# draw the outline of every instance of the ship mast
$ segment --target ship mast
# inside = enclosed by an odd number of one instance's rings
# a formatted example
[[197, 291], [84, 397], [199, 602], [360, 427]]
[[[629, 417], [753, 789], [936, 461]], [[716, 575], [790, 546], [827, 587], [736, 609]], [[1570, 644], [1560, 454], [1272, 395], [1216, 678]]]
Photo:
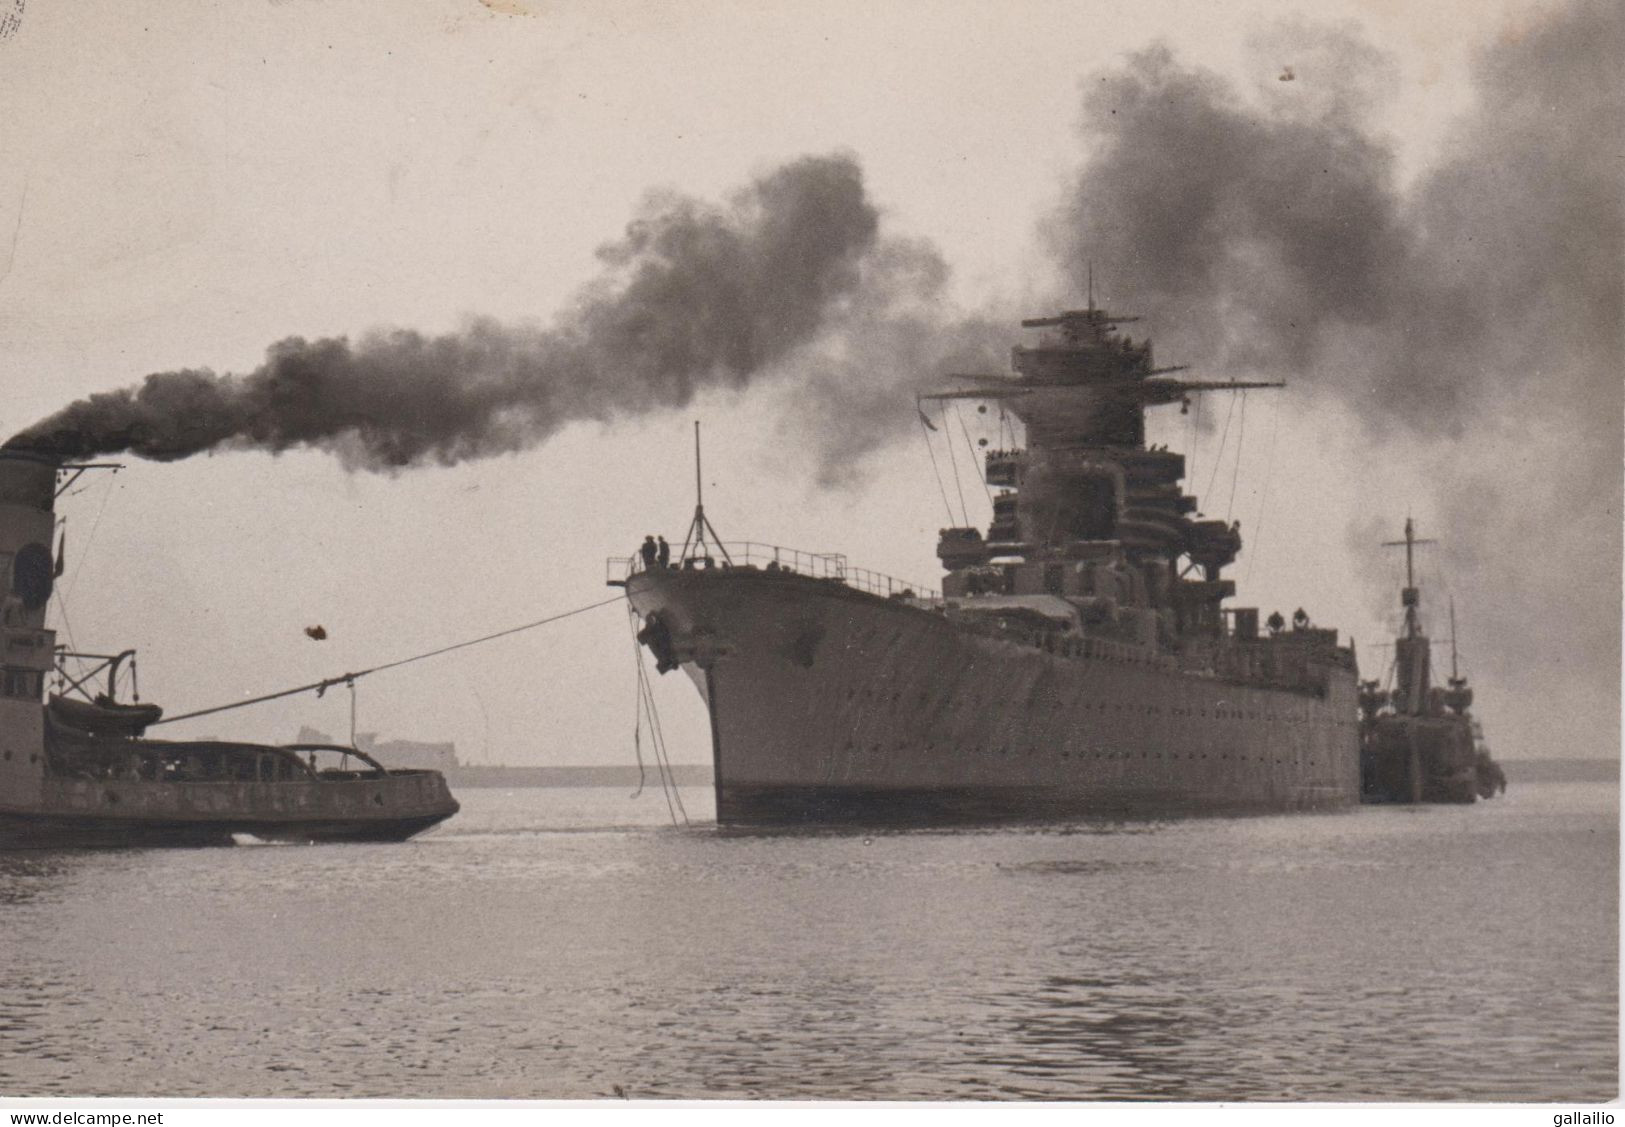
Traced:
[[1451, 629], [1451, 679], [1452, 683], [1459, 680], [1456, 639], [1456, 626], [1453, 596], [1449, 601], [1449, 613]]
[[1402, 591], [1402, 603], [1405, 613], [1404, 635], [1396, 643], [1396, 710], [1413, 715], [1421, 714], [1426, 707], [1431, 687], [1429, 641], [1422, 631], [1419, 616], [1419, 591], [1416, 585], [1414, 567], [1414, 549], [1418, 545], [1435, 543], [1415, 536], [1414, 520], [1407, 516], [1404, 541], [1384, 542], [1383, 546], [1394, 547], [1404, 546], [1406, 553], [1406, 585]]
[[704, 513], [700, 431], [700, 420], [694, 422], [695, 444], [696, 509], [679, 556], [681, 560], [706, 557], [706, 538], [708, 533], [712, 545], [725, 562], [731, 566], [732, 561], [720, 538]]
[[1382, 546], [1395, 547], [1403, 546], [1406, 550], [1406, 585], [1402, 592], [1402, 604], [1405, 609], [1405, 638], [1417, 638], [1421, 632], [1419, 620], [1419, 594], [1414, 577], [1414, 546], [1436, 543], [1429, 539], [1417, 539], [1414, 534], [1414, 521], [1408, 515], [1405, 526], [1405, 539], [1401, 541], [1384, 542]]

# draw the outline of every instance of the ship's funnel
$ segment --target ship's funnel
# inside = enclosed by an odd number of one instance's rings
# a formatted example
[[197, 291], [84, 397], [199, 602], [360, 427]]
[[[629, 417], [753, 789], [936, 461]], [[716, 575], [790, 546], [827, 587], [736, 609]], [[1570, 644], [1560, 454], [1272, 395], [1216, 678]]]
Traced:
[[48, 456], [0, 449], [0, 596], [3, 600], [5, 626], [40, 630], [44, 625], [45, 609], [53, 588], [55, 567], [51, 545], [54, 528], [54, 503], [58, 463]]

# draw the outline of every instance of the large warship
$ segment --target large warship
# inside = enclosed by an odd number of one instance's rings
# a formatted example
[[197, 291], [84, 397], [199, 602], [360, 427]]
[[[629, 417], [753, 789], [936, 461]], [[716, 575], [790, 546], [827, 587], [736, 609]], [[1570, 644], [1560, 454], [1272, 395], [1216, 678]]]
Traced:
[[1375, 803], [1470, 803], [1506, 791], [1506, 776], [1489, 751], [1479, 723], [1471, 712], [1475, 694], [1458, 667], [1453, 603], [1451, 609], [1451, 673], [1444, 687], [1433, 683], [1430, 640], [1422, 628], [1420, 590], [1414, 573], [1415, 546], [1432, 542], [1416, 539], [1414, 521], [1407, 517], [1403, 540], [1389, 542], [1384, 546], [1406, 548], [1406, 583], [1401, 592], [1403, 624], [1388, 671], [1388, 686], [1374, 679], [1360, 683], [1362, 794], [1365, 801]]
[[610, 582], [623, 586], [661, 673], [680, 667], [695, 681], [709, 711], [718, 821], [725, 823], [844, 823], [1329, 809], [1354, 805], [1361, 798], [1355, 653], [1300, 610], [1290, 627], [1275, 613], [1261, 632], [1257, 608], [1225, 608], [1235, 585], [1221, 574], [1241, 550], [1240, 525], [1200, 517], [1195, 498], [1183, 492], [1184, 456], [1146, 445], [1145, 410], [1209, 391], [1279, 385], [1185, 381], [1154, 365], [1151, 345], [1119, 334], [1124, 321], [1089, 302], [1089, 308], [1022, 322], [1044, 332], [1036, 346], [1013, 349], [1013, 374], [962, 377], [964, 385], [925, 398], [998, 402], [1023, 424], [1026, 448], [986, 451], [985, 481], [997, 490], [990, 528], [943, 528], [936, 551], [946, 571], [939, 592], [849, 567], [842, 556], [718, 542], [701, 505], [677, 559], [612, 560]]
[[323, 744], [267, 745], [221, 740], [159, 740], [145, 737], [146, 729], [162, 720], [162, 708], [138, 699], [133, 649], [111, 654], [76, 653], [58, 645], [45, 613], [62, 560], [52, 549], [55, 498], [89, 465], [65, 465], [49, 455], [0, 448], [0, 848], [232, 844], [238, 834], [283, 841], [403, 840], [453, 815], [459, 808], [438, 771], [389, 769], [355, 747]]

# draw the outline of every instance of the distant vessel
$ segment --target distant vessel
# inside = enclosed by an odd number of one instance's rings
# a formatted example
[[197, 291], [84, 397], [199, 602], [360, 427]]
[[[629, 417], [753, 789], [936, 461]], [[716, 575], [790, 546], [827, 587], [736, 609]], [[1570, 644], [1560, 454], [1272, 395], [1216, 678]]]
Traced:
[[[134, 683], [134, 650], [112, 655], [59, 651], [53, 631], [45, 628], [45, 611], [61, 561], [51, 551], [58, 473], [87, 469], [14, 449], [0, 449], [0, 710], [0, 848], [230, 844], [235, 833], [285, 841], [402, 840], [449, 817], [459, 809], [438, 771], [389, 770], [356, 748], [323, 744], [272, 746], [217, 740], [166, 741], [144, 738], [145, 729], [160, 719], [163, 710], [149, 703], [117, 700], [121, 671]], [[60, 690], [46, 698], [46, 680], [58, 673]], [[62, 661], [87, 663], [70, 674]], [[318, 754], [336, 765], [320, 765]]]
[[1420, 624], [1420, 591], [1414, 576], [1414, 547], [1430, 542], [1415, 538], [1414, 522], [1407, 517], [1404, 540], [1387, 544], [1406, 548], [1406, 586], [1402, 589], [1403, 632], [1395, 641], [1395, 657], [1391, 668], [1393, 688], [1386, 691], [1378, 681], [1363, 681], [1360, 692], [1362, 796], [1366, 802], [1433, 803], [1470, 803], [1505, 791], [1507, 779], [1485, 744], [1480, 723], [1469, 713], [1475, 695], [1458, 669], [1453, 604], [1451, 611], [1451, 675], [1445, 689], [1432, 684], [1430, 641]]
[[883, 822], [1193, 811], [1329, 809], [1354, 805], [1361, 794], [1354, 652], [1299, 611], [1291, 630], [1277, 613], [1261, 634], [1257, 609], [1221, 607], [1235, 585], [1220, 575], [1241, 549], [1239, 525], [1194, 516], [1197, 501], [1180, 490], [1185, 458], [1145, 444], [1144, 410], [1206, 391], [1280, 385], [1178, 381], [1153, 365], [1151, 346], [1118, 336], [1119, 318], [1091, 304], [1088, 308], [1022, 322], [1052, 332], [1013, 353], [1014, 374], [962, 377], [972, 386], [926, 398], [1000, 401], [1024, 423], [1028, 447], [986, 453], [986, 482], [999, 489], [989, 534], [965, 526], [942, 529], [937, 552], [947, 572], [940, 593], [847, 566], [843, 556], [718, 542], [700, 506], [676, 564], [663, 566], [653, 557], [611, 563], [661, 672], [680, 667], [692, 677], [709, 707], [718, 818], [721, 822]]

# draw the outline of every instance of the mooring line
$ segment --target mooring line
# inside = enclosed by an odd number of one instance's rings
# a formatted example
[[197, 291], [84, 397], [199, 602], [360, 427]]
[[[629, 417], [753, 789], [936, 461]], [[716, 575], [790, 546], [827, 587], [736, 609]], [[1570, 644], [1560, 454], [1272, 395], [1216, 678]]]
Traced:
[[659, 744], [652, 713], [652, 706], [644, 663], [642, 647], [637, 637], [637, 614], [629, 608], [629, 624], [634, 655], [634, 664], [637, 677], [638, 711], [639, 728], [635, 728], [635, 746], [640, 774], [639, 788], [634, 797], [641, 793], [643, 786], [643, 766], [640, 743], [638, 737], [643, 719], [648, 718], [651, 740], [651, 746], [669, 815], [673, 825], [678, 821], [667, 780], [659, 755]]

